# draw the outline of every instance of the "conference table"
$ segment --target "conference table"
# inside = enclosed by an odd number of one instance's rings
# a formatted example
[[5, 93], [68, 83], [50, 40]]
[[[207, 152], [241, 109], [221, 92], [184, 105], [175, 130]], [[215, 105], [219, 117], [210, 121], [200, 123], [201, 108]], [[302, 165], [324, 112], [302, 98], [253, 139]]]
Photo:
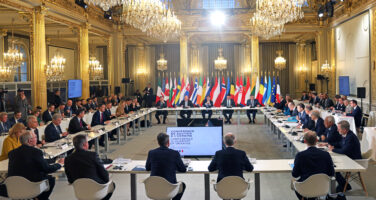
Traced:
[[375, 161], [376, 161], [376, 127], [364, 127], [363, 136], [362, 135], [361, 145], [361, 149], [362, 153], [370, 153], [370, 158]]

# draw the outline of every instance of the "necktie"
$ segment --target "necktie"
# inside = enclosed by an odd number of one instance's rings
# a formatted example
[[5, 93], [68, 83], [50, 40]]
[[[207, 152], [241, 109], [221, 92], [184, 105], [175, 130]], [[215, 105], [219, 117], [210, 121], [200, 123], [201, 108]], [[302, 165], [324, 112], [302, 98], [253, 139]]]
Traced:
[[100, 123], [103, 123], [103, 113], [100, 112]]
[[4, 132], [6, 131], [4, 125], [2, 121], [1, 124], [1, 125]]
[[62, 132], [60, 126], [55, 126], [59, 133], [60, 135]]
[[81, 129], [83, 126], [82, 119], [79, 119]]

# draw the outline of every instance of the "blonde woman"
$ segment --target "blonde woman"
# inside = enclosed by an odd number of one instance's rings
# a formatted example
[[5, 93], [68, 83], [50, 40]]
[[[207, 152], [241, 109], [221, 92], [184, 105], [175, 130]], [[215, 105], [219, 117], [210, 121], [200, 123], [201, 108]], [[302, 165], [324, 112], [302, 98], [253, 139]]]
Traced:
[[[126, 114], [124, 109], [126, 104], [126, 101], [122, 100], [121, 100], [116, 110], [116, 117], [127, 117], [128, 115]], [[129, 123], [127, 123], [126, 126], [127, 130], [127, 134], [128, 136], [130, 135], [129, 128]]]
[[21, 144], [19, 140], [19, 138], [26, 130], [25, 126], [21, 123], [17, 123], [10, 129], [9, 134], [4, 140], [3, 144], [2, 151], [0, 158], [0, 162], [1, 161], [8, 159], [8, 153], [14, 149], [15, 149], [22, 145]]

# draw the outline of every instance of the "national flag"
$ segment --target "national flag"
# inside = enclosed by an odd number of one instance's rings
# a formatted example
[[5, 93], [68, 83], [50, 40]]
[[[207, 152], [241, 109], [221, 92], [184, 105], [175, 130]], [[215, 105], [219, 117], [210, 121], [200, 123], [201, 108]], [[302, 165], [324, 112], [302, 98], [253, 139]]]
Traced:
[[170, 85], [169, 83], [170, 88], [169, 95], [168, 99], [167, 104], [168, 107], [172, 107], [172, 96], [174, 91], [172, 90], [174, 90], [173, 85], [172, 77], [170, 75]]
[[208, 77], [207, 81], [205, 95], [202, 96], [204, 97], [202, 102], [201, 103], [201, 107], [203, 103], [207, 97], [208, 95], [210, 98], [211, 91], [212, 89], [211, 84], [213, 83], [210, 83], [210, 79]]
[[235, 93], [235, 87], [233, 83], [231, 83], [230, 89], [230, 93], [229, 93], [232, 99], [234, 99]]
[[274, 75], [273, 79], [272, 90], [271, 98], [270, 102], [272, 106], [275, 104], [276, 100], [276, 88], [277, 90], [276, 84], [276, 80]]
[[251, 81], [252, 81], [251, 86], [251, 94], [249, 94], [254, 96], [256, 87], [256, 82], [254, 78], [252, 78]]
[[263, 99], [264, 91], [264, 87], [263, 80], [264, 80], [262, 76], [261, 77], [260, 82], [259, 91], [256, 98], [262, 106], [263, 104], [264, 106], [262, 99]]
[[220, 88], [221, 86], [220, 92], [214, 104], [215, 107], [220, 107], [222, 103], [226, 96], [226, 85], [224, 77], [222, 77], [222, 82]]
[[240, 76], [239, 81], [239, 92], [237, 101], [237, 105], [240, 105], [241, 103], [241, 102], [243, 95], [243, 91], [244, 93], [243, 89], [244, 91], [243, 86], [243, 80]]
[[215, 82], [212, 88], [211, 87], [210, 97], [213, 102], [215, 102], [215, 101], [217, 98], [219, 94], [220, 88], [219, 84], [218, 86], [218, 80], [216, 76], [215, 81]]
[[195, 102], [196, 105], [200, 105], [202, 96], [203, 89], [201, 77], [199, 79], [199, 83], [197, 93], [197, 100]]
[[205, 98], [205, 96], [207, 88], [206, 78], [204, 76], [203, 82], [202, 91], [200, 100], [198, 104], [201, 106]]
[[180, 103], [184, 98], [184, 97], [186, 90], [186, 85], [184, 81], [184, 77], [183, 76], [182, 81], [181, 90], [178, 101], [177, 105], [181, 104]]
[[188, 77], [187, 79], [187, 83], [185, 89], [186, 87], [185, 91], [185, 95], [184, 93], [182, 100], [184, 100], [184, 96], [188, 96], [188, 99], [190, 97], [190, 93], [191, 87], [190, 82]]
[[279, 77], [277, 77], [277, 82], [276, 97], [276, 102], [280, 103], [280, 95], [281, 97], [280, 86]]
[[238, 101], [239, 92], [240, 88], [239, 79], [237, 76], [236, 81], [236, 87], [234, 97], [235, 105], [239, 104], [237, 103]]
[[267, 103], [267, 98], [268, 86], [267, 77], [265, 74], [264, 79], [265, 79], [264, 84], [264, 88], [263, 99], [262, 100], [264, 105], [268, 104]]
[[228, 97], [226, 96], [230, 93], [231, 87], [230, 79], [228, 76], [227, 78], [227, 83], [226, 92], [225, 96]]
[[165, 83], [164, 98], [164, 99], [167, 103], [167, 105], [168, 105], [170, 94], [170, 87], [168, 78], [166, 77]]
[[198, 86], [197, 77], [195, 80], [194, 88], [191, 96], [190, 99], [191, 100], [193, 104], [195, 104], [197, 100], [197, 96]]
[[172, 108], [175, 104], [175, 100], [177, 93], [177, 81], [175, 76], [174, 81], [174, 86], [173, 93], [171, 97], [171, 101], [170, 105]]
[[250, 98], [251, 89], [250, 86], [250, 81], [248, 76], [247, 78], [247, 82], [245, 87], [244, 88], [243, 96], [242, 99], [241, 104], [242, 106], [246, 106], [248, 98], [249, 100]]
[[271, 104], [270, 99], [271, 101], [272, 86], [272, 84], [270, 76], [269, 77], [268, 83], [269, 81], [267, 92], [267, 101], [266, 101], [269, 106]]
[[180, 82], [180, 77], [178, 80], [177, 91], [176, 93], [174, 105], [178, 106], [180, 102], [180, 98], [182, 91], [182, 87], [184, 84], [184, 76], [182, 79], [182, 82]]
[[193, 85], [194, 81], [193, 83], [193, 77], [190, 78], [189, 92], [188, 96], [191, 97], [193, 95], [194, 87], [193, 88], [194, 84]]
[[158, 85], [156, 99], [156, 103], [159, 102], [160, 98], [163, 98], [163, 94], [162, 90], [161, 83], [160, 79], [158, 77]]
[[256, 98], [258, 93], [259, 93], [260, 84], [259, 79], [258, 75], [255, 84], [256, 82], [256, 84], [254, 89], [251, 94]]

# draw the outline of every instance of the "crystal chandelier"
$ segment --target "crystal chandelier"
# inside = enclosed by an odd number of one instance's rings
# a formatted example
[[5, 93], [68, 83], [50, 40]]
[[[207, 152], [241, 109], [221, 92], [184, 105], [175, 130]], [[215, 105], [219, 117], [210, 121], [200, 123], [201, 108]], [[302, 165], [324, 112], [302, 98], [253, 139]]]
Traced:
[[88, 4], [93, 4], [93, 5], [101, 7], [103, 11], [107, 11], [112, 7], [113, 7], [124, 4], [124, 0], [86, 0], [84, 1]]
[[166, 71], [167, 69], [167, 62], [169, 61], [165, 60], [163, 51], [163, 47], [162, 45], [162, 49], [161, 51], [159, 60], [157, 60], [157, 69], [160, 71]]
[[10, 68], [5, 66], [0, 66], [0, 81], [5, 82], [5, 81], [9, 81], [11, 79], [12, 75], [12, 70], [8, 69]]
[[302, 10], [302, 6], [304, 2], [303, 0], [293, 0], [295, 1], [289, 0], [257, 0], [256, 3], [256, 12], [262, 17], [266, 19], [268, 19], [272, 22], [276, 24], [285, 24], [289, 22], [292, 22], [298, 19], [300, 19], [304, 17], [304, 13]]
[[147, 30], [147, 35], [156, 38], [161, 39], [165, 42], [166, 42], [170, 39], [174, 38], [178, 38], [180, 35], [181, 26], [181, 22], [171, 10], [167, 10], [163, 16], [159, 23]]
[[326, 62], [321, 66], [321, 70], [322, 72], [327, 74], [331, 72], [331, 67], [326, 59]]
[[284, 24], [277, 24], [273, 23], [269, 20], [261, 17], [256, 13], [255, 14], [250, 20], [252, 26], [251, 31], [253, 35], [254, 35], [268, 39], [275, 36], [280, 35], [284, 32]]
[[103, 78], [103, 68], [99, 61], [93, 56], [94, 57], [90, 57], [89, 64], [89, 73], [92, 80], [99, 80]]
[[279, 50], [275, 52], [279, 55], [278, 56], [275, 60], [274, 63], [275, 61], [275, 68], [279, 70], [282, 70], [286, 68], [286, 59], [282, 56], [283, 52], [282, 50]]
[[51, 59], [50, 63], [51, 64], [46, 66], [45, 71], [46, 77], [48, 81], [59, 81], [63, 80], [65, 64], [66, 63], [66, 59], [62, 56], [60, 54], [57, 50], [53, 58]]
[[19, 67], [20, 67], [24, 59], [23, 60], [23, 55], [15, 46], [15, 41], [14, 37], [13, 28], [14, 18], [12, 18], [12, 33], [11, 46], [6, 53], [3, 54], [3, 60], [6, 66], [11, 70], [15, 70]]
[[215, 69], [221, 71], [226, 69], [227, 67], [227, 60], [223, 57], [222, 52], [223, 54], [223, 49], [221, 48], [218, 49], [218, 54], [219, 54], [218, 58], [214, 61]]

